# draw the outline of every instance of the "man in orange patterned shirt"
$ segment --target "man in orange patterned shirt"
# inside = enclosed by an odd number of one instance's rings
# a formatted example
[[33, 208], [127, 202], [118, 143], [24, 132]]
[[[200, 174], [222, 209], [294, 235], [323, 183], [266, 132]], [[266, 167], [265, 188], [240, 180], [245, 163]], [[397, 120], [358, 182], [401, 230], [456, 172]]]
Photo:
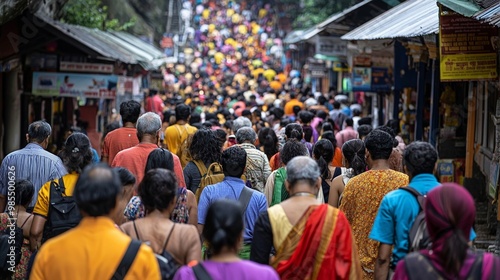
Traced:
[[357, 245], [359, 256], [363, 271], [363, 280], [374, 279], [374, 275], [375, 263], [377, 258], [379, 243], [368, 238], [382, 199], [387, 193], [400, 187], [408, 185], [408, 176], [404, 174], [390, 169], [388, 160], [393, 150], [393, 137], [389, 134], [380, 130], [374, 130], [365, 138], [366, 154], [366, 161], [370, 170], [359, 175], [351, 179], [346, 186], [343, 195], [340, 207], [340, 210], [344, 212], [352, 228]]

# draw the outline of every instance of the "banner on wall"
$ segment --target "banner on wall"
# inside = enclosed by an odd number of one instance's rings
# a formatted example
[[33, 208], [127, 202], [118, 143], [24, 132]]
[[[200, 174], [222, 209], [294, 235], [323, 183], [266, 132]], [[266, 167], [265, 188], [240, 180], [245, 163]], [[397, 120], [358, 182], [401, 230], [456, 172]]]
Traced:
[[60, 73], [38, 72], [33, 72], [32, 91], [32, 95], [49, 96], [74, 97], [99, 98], [115, 98], [116, 94], [117, 80], [117, 76], [113, 75], [76, 74], [72, 73]]
[[481, 23], [474, 19], [465, 17], [459, 14], [440, 8], [440, 30], [439, 34], [440, 42], [439, 44], [441, 57], [440, 66], [441, 81], [466, 81], [490, 79], [495, 79], [498, 77], [497, 68], [497, 55], [495, 47], [498, 37], [498, 30], [490, 25]]
[[353, 68], [352, 79], [352, 90], [355, 91], [370, 91], [371, 89], [372, 75], [372, 69], [368, 67], [355, 67]]
[[380, 67], [372, 67], [372, 71], [371, 74], [372, 78], [371, 83], [371, 90], [377, 92], [386, 92], [390, 91], [391, 87], [391, 83], [389, 75], [389, 71], [388, 68]]

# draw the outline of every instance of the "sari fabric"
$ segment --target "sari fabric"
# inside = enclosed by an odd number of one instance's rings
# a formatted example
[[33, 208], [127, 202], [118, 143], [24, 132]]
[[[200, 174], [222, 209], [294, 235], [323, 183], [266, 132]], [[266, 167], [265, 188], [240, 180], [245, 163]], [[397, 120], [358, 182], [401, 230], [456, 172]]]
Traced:
[[278, 204], [285, 200], [289, 197], [289, 195], [284, 185], [286, 179], [286, 175], [287, 175], [285, 167], [282, 167], [277, 170], [274, 183], [274, 189], [272, 199], [271, 206]]
[[[271, 264], [277, 271], [281, 279], [360, 279], [362, 274], [355, 243], [351, 231], [350, 227], [343, 213], [337, 209], [326, 204], [310, 206], [303, 216], [289, 232], [285, 239], [279, 245], [275, 241], [275, 246], [278, 245], [277, 253]], [[268, 211], [273, 229], [273, 236], [275, 231], [275, 217], [273, 217], [273, 211]]]

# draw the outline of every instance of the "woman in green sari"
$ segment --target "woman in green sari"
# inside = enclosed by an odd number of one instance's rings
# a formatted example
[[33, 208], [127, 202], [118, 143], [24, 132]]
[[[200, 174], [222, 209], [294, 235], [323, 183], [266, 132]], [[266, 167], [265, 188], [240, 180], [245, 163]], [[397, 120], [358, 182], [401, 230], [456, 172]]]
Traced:
[[[265, 192], [266, 197], [268, 206], [272, 206], [280, 203], [288, 198], [289, 194], [284, 185], [286, 178], [287, 174], [286, 169], [286, 165], [289, 161], [298, 156], [309, 156], [309, 152], [304, 144], [298, 141], [292, 139], [292, 140], [287, 141], [280, 153], [280, 158], [283, 166], [279, 168], [271, 173], [266, 183]], [[324, 203], [323, 193], [321, 190], [318, 194], [317, 198], [320, 203]]]

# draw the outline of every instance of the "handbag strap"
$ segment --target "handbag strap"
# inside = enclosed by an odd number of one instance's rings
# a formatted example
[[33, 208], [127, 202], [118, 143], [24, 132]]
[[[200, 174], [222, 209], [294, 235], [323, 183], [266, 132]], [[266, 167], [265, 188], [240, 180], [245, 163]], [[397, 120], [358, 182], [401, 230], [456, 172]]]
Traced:
[[141, 242], [137, 240], [132, 240], [129, 245], [125, 253], [116, 270], [111, 279], [114, 280], [120, 280], [124, 279], [132, 264], [136, 256], [141, 245]]
[[245, 186], [244, 186], [242, 190], [238, 199], [241, 204], [242, 204], [244, 212], [246, 212], [246, 210], [251, 199], [253, 192], [251, 189]]
[[136, 236], [138, 240], [141, 240], [139, 236], [135, 221], [134, 219], [133, 221], [133, 225]]
[[211, 276], [208, 273], [204, 267], [201, 263], [198, 263], [198, 264], [192, 267], [192, 269], [194, 273], [197, 280], [212, 280]]
[[176, 224], [174, 222], [174, 224], [171, 229], [166, 239], [165, 243], [164, 243], [162, 248], [163, 248], [162, 254], [164, 254], [165, 250], [166, 252], [166, 247], [168, 244], [170, 238], [174, 229]]

